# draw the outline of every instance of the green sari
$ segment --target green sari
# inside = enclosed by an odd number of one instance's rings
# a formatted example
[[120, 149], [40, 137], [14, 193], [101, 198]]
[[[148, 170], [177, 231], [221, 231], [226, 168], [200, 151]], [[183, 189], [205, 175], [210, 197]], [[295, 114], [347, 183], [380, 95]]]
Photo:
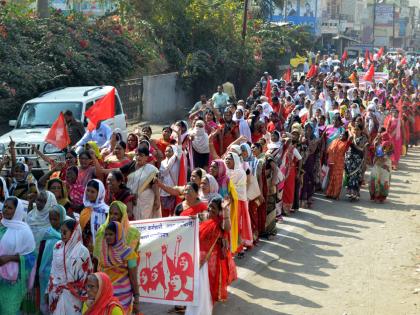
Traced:
[[[21, 255], [19, 265], [19, 273], [18, 278], [16, 282], [10, 282], [1, 278], [0, 279], [0, 314], [17, 314], [19, 311], [23, 300], [28, 290], [30, 279], [32, 275], [33, 268], [35, 264], [35, 251], [27, 255]], [[0, 224], [0, 241], [8, 229]]]
[[[120, 222], [122, 226], [124, 232], [125, 238], [125, 243], [136, 253], [138, 252], [140, 243], [140, 234], [139, 230], [135, 228], [130, 226], [128, 218], [127, 210], [127, 206], [123, 202], [119, 201], [114, 201], [110, 204], [110, 208], [114, 206], [118, 207], [121, 213], [122, 218]], [[96, 234], [95, 244], [93, 252], [93, 256], [98, 259], [101, 257], [101, 251], [102, 241], [105, 235], [105, 230], [110, 222], [110, 217], [109, 212], [105, 223], [101, 225]]]

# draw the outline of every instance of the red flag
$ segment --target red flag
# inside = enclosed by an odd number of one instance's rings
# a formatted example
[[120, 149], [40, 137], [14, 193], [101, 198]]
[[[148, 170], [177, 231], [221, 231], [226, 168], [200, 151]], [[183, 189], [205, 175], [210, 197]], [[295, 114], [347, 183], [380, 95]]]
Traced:
[[60, 113], [60, 114], [50, 129], [44, 141], [53, 145], [62, 150], [68, 146], [71, 142], [68, 132], [63, 113]]
[[96, 128], [98, 122], [104, 120], [112, 118], [115, 116], [115, 87], [109, 93], [100, 99], [92, 106], [88, 109], [85, 113], [86, 118], [89, 118], [88, 130], [91, 131]]
[[402, 65], [406, 65], [407, 64], [407, 60], [406, 57], [403, 57], [400, 63]]
[[363, 79], [366, 81], [371, 82], [372, 82], [372, 81], [374, 77], [374, 65], [372, 64], [369, 69], [366, 73]]
[[272, 98], [271, 93], [272, 92], [271, 85], [271, 80], [269, 79], [267, 79], [267, 82], [265, 91], [265, 95], [268, 99], [268, 102], [271, 106], [272, 102]]
[[315, 64], [312, 64], [306, 76], [307, 79], [309, 79], [315, 76], [316, 76], [317, 72], [317, 68]]
[[[180, 187], [185, 186], [187, 183], [187, 178], [186, 161], [184, 155], [184, 153], [182, 152], [180, 160], [180, 165], [179, 170], [178, 181], [177, 185]], [[177, 205], [183, 201], [181, 198], [177, 197], [176, 198], [176, 205]]]
[[345, 50], [341, 58], [341, 62], [343, 63], [344, 61], [348, 59], [348, 55], [347, 50]]
[[382, 56], [384, 52], [384, 49], [385, 48], [381, 47], [378, 52], [377, 55], [377, 56], [379, 60]]
[[291, 71], [290, 66], [283, 75], [283, 79], [287, 82], [290, 82], [291, 80]]
[[365, 54], [365, 62], [368, 62], [369, 60], [369, 56], [370, 54], [368, 49], [366, 49]]

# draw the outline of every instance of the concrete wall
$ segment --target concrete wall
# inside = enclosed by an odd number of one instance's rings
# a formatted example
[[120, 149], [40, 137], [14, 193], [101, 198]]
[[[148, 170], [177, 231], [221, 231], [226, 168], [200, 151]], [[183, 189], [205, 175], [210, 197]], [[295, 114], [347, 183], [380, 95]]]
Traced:
[[191, 108], [192, 104], [192, 99], [181, 87], [178, 82], [178, 73], [169, 73], [167, 74], [163, 74], [143, 77], [143, 90], [142, 103], [143, 107], [142, 114], [142, 120], [153, 122], [171, 122], [185, 117], [186, 113], [185, 108]]

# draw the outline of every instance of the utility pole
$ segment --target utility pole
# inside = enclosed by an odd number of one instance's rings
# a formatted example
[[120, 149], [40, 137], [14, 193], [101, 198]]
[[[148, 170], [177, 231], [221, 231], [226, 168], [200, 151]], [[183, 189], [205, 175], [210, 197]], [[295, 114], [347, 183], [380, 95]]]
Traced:
[[48, 18], [49, 16], [49, 5], [48, 0], [37, 0], [37, 14], [39, 18]]
[[248, 12], [249, 0], [244, 0], [244, 13], [243, 18], [242, 35], [242, 39], [244, 43], [245, 41], [247, 32], [247, 28]]
[[372, 38], [372, 45], [374, 49], [375, 43], [375, 31], [376, 15], [376, 10], [377, 0], [374, 0], [373, 5], [373, 21]]
[[392, 46], [394, 49], [395, 41], [395, 2], [393, 5], [393, 18], [392, 29], [393, 27], [392, 32], [393, 35], [392, 40]]

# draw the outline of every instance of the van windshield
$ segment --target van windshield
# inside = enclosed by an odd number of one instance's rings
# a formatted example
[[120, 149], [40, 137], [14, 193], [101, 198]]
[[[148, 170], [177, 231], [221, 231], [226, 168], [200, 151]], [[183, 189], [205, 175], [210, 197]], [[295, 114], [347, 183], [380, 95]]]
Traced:
[[75, 119], [79, 120], [81, 119], [82, 111], [83, 104], [79, 102], [48, 102], [44, 103], [26, 103], [22, 109], [17, 122], [16, 128], [21, 129], [43, 127], [47, 128], [51, 127], [54, 122], [58, 117], [60, 113], [69, 110], [72, 112]]

